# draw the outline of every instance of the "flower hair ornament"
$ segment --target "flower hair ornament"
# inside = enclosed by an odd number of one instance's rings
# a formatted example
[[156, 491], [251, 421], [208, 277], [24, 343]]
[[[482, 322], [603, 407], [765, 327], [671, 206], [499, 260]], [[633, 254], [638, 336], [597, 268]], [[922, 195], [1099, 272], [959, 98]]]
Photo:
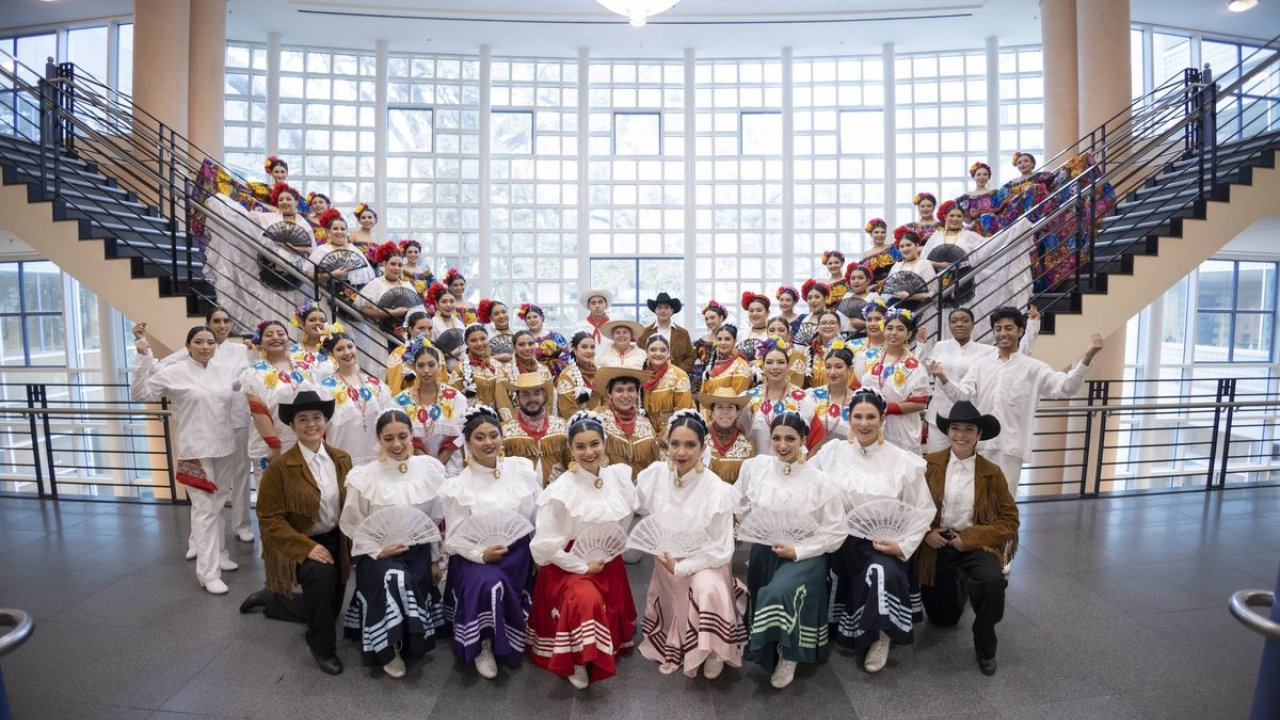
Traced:
[[817, 281], [811, 278], [804, 282], [801, 289], [803, 293], [802, 297], [807, 298], [810, 293], [816, 289], [825, 297], [830, 297], [831, 289], [829, 284]]
[[373, 252], [373, 260], [375, 264], [380, 265], [384, 264], [387, 260], [394, 256], [401, 256], [401, 251], [398, 245], [393, 241], [387, 241], [377, 246]]
[[296, 200], [302, 198], [298, 190], [283, 182], [274, 184], [269, 197], [269, 203], [274, 207], [278, 207], [279, 196], [283, 193], [287, 192]]
[[838, 258], [841, 263], [845, 262], [845, 256], [840, 250], [830, 250], [822, 252], [821, 261], [824, 265], [832, 258]]
[[526, 319], [527, 315], [531, 312], [545, 318], [545, 314], [540, 306], [529, 303], [525, 303], [522, 303], [517, 313], [517, 317], [522, 321]]
[[297, 328], [301, 328], [304, 320], [312, 311], [317, 310], [323, 311], [323, 307], [317, 302], [313, 300], [307, 300], [296, 306], [292, 317], [291, 324]]
[[722, 304], [714, 300], [710, 300], [700, 313], [704, 315], [709, 311], [715, 312], [723, 318], [727, 318], [728, 314], [727, 308]]
[[493, 299], [485, 298], [480, 300], [477, 306], [476, 311], [477, 318], [480, 323], [489, 324], [492, 322], [492, 314], [493, 308], [501, 303]]
[[986, 169], [989, 174], [991, 173], [991, 167], [985, 163], [980, 161], [976, 161], [969, 167], [968, 172], [971, 177], [975, 176], [978, 170], [982, 169]]
[[777, 288], [775, 292], [775, 298], [780, 300], [784, 294], [789, 294], [797, 300], [803, 297], [797, 289], [791, 286], [785, 286], [785, 285]]
[[373, 212], [376, 219], [377, 214], [367, 202], [358, 203], [352, 211], [357, 218], [366, 211]]
[[264, 168], [269, 174], [277, 164], [283, 166], [288, 171], [288, 163], [276, 155], [270, 155], [264, 161]]
[[443, 358], [439, 350], [425, 337], [420, 337], [412, 340], [406, 345], [402, 354], [402, 374], [406, 377], [416, 377], [415, 365], [417, 355], [425, 349], [433, 353], [441, 367], [441, 378], [445, 377]]
[[1034, 161], [1034, 157], [1029, 153], [1025, 153], [1021, 151], [1017, 151], [1013, 153], [1011, 164], [1016, 167], [1021, 157], [1025, 155], [1030, 158]]
[[927, 200], [936, 206], [937, 202], [936, 198], [933, 194], [926, 192], [921, 192], [914, 195], [912, 204], [917, 206]]
[[914, 313], [910, 310], [900, 307], [894, 307], [885, 312], [881, 323], [885, 324], [894, 319], [901, 319], [908, 328], [912, 328], [915, 318]]
[[829, 345], [829, 350], [835, 351], [836, 350], [848, 350], [851, 352], [855, 351], [853, 344], [841, 337], [836, 337]]
[[336, 322], [327, 323], [322, 327], [320, 335], [322, 343], [327, 342], [336, 335], [344, 333], [347, 329], [340, 322]]
[[781, 351], [789, 357], [790, 355], [791, 346], [785, 341], [775, 337], [771, 337], [759, 342], [757, 352], [757, 362], [763, 367], [765, 357], [772, 351], [776, 349]]
[[953, 209], [957, 207], [955, 200], [948, 200], [939, 205], [936, 211], [936, 216], [939, 218], [945, 219], [946, 215]]
[[422, 246], [419, 242], [413, 239], [403, 239], [398, 244], [402, 252], [406, 251], [410, 246], [421, 252]]
[[345, 220], [340, 211], [335, 208], [330, 207], [321, 214], [317, 219], [317, 223], [322, 227], [327, 229], [332, 222], [336, 220]]
[[919, 244], [919, 236], [912, 228], [906, 225], [897, 227], [893, 232], [893, 235], [895, 239], [895, 246], [899, 244], [905, 236], [910, 235], [914, 242]]
[[869, 234], [873, 232], [878, 227], [887, 229], [887, 222], [881, 218], [873, 218], [868, 221], [864, 227], [864, 231]]
[[500, 418], [498, 412], [493, 408], [485, 404], [476, 404], [468, 407], [463, 416], [463, 420], [464, 424], [469, 421], [474, 417], [481, 415], [489, 416], [494, 420], [500, 422]]
[[426, 291], [424, 298], [430, 305], [435, 306], [439, 301], [442, 296], [449, 292], [447, 285], [438, 282], [430, 285]]
[[456, 280], [463, 280], [465, 283], [465, 278], [457, 268], [449, 268], [446, 273], [444, 280], [444, 285], [451, 285]]
[[863, 308], [862, 313], [863, 318], [865, 321], [870, 313], [874, 312], [880, 312], [882, 316], [888, 312], [888, 305], [881, 297], [877, 296], [867, 300]]
[[248, 339], [249, 343], [255, 348], [260, 348], [262, 345], [262, 335], [267, 326], [279, 323], [272, 321], [262, 321], [256, 325], [255, 329]]
[[763, 304], [767, 311], [771, 306], [771, 300], [765, 295], [748, 291], [742, 294], [741, 301], [741, 306], [743, 310], [748, 310], [750, 305], [754, 302], [759, 302]]

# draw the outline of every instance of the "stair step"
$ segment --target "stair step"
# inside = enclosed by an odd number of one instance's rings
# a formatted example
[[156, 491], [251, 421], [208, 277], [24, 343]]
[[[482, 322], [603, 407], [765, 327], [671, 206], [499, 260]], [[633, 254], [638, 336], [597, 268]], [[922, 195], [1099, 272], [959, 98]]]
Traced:
[[[7, 159], [20, 157], [29, 158], [38, 165], [40, 161], [40, 146], [35, 142], [10, 135], [0, 134], [0, 156]], [[88, 173], [98, 173], [98, 167], [96, 163], [72, 156], [60, 151], [59, 156], [60, 164], [76, 168]], [[46, 154], [46, 158], [52, 157]]]
[[84, 204], [66, 199], [54, 200], [54, 218], [61, 219], [89, 220], [95, 227], [134, 229], [140, 232], [156, 232], [168, 236], [169, 222], [166, 218], [147, 215], [138, 215], [125, 206], [118, 205], [114, 203]]
[[[82, 176], [75, 173], [65, 173], [60, 178], [62, 186], [68, 186], [78, 189], [81, 193], [111, 196], [131, 202], [137, 202], [136, 193], [117, 187], [114, 181], [108, 181], [106, 177], [88, 175]], [[38, 192], [41, 179], [39, 169], [5, 164], [3, 168], [3, 182], [7, 185], [23, 183], [35, 186]], [[37, 199], [46, 199], [53, 196], [53, 177], [46, 176], [45, 188], [47, 195]]]

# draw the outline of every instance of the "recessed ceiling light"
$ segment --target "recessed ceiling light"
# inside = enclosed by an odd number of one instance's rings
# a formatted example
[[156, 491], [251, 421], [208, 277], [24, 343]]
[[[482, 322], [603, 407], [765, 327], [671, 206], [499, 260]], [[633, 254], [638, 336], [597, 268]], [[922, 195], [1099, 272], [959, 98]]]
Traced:
[[1230, 0], [1227, 5], [1228, 9], [1233, 12], [1244, 12], [1254, 8], [1258, 4], [1258, 0]]

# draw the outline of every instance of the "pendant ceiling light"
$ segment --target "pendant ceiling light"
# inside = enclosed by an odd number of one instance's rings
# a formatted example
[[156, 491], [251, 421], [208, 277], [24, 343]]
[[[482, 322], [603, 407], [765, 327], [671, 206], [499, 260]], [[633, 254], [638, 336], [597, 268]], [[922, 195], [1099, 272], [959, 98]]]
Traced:
[[643, 27], [649, 18], [667, 11], [681, 0], [596, 0], [600, 5], [613, 12], [628, 18], [630, 24], [634, 27]]
[[1228, 9], [1233, 12], [1244, 12], [1253, 8], [1258, 4], [1256, 0], [1231, 0], [1228, 3]]

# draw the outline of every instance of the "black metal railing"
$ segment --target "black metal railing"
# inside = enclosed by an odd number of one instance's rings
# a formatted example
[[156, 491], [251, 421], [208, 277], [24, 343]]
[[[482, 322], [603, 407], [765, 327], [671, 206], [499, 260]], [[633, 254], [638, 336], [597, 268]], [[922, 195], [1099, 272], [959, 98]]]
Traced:
[[24, 383], [0, 383], [0, 391], [6, 399], [0, 402], [0, 496], [170, 503], [179, 502], [172, 463], [173, 431], [168, 403], [139, 403], [109, 399], [85, 399], [76, 389], [128, 397], [128, 384]]

